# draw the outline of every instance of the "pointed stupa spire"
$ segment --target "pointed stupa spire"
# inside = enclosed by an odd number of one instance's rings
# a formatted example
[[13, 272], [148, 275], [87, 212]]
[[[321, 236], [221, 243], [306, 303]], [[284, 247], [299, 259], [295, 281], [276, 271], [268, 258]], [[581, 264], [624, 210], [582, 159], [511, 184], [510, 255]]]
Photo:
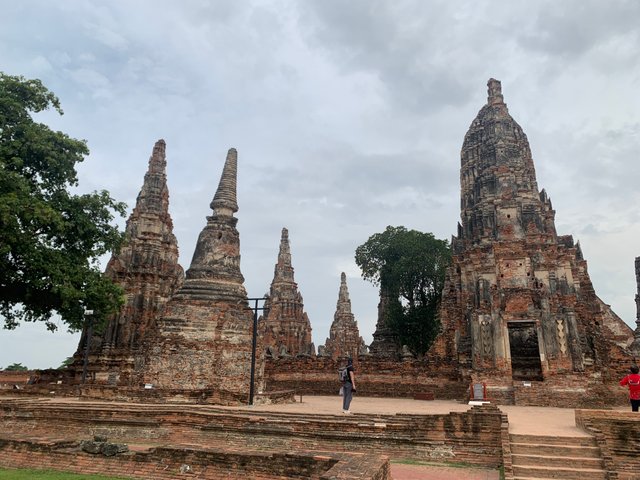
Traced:
[[487, 84], [488, 88], [488, 105], [504, 104], [504, 99], [502, 94], [501, 85], [501, 81], [491, 78], [489, 79]]
[[139, 213], [150, 212], [155, 214], [162, 213], [168, 214], [168, 209], [169, 205], [167, 184], [166, 179], [166, 144], [164, 140], [160, 138], [155, 144], [151, 155], [148, 162], [148, 169], [144, 177], [143, 185], [137, 197], [135, 210]]
[[289, 355], [308, 354], [315, 354], [315, 348], [311, 339], [311, 325], [307, 315], [304, 311], [303, 298], [294, 279], [288, 232], [287, 228], [282, 228], [280, 244], [277, 262], [274, 269], [274, 277], [270, 287], [270, 292], [264, 307], [268, 312], [261, 324], [263, 329], [261, 336], [264, 348], [280, 354], [284, 353]]
[[281, 234], [281, 238], [278, 256], [278, 260], [274, 270], [274, 282], [283, 281], [294, 282], [294, 272], [292, 265], [290, 246], [287, 228], [283, 228]]
[[148, 173], [160, 173], [164, 175], [166, 167], [166, 144], [164, 139], [159, 139], [155, 144], [153, 148], [152, 154], [149, 160]]
[[337, 303], [336, 314], [341, 313], [351, 314], [351, 305], [348, 288], [346, 281], [346, 275], [343, 271], [341, 274], [341, 281]]
[[[184, 272], [178, 261], [179, 256], [177, 239], [173, 233], [173, 224], [169, 209], [169, 194], [166, 175], [166, 145], [164, 140], [157, 140], [148, 162], [148, 168], [134, 208], [126, 223], [126, 239], [119, 250], [113, 253], [104, 274], [123, 289], [125, 302], [121, 309], [109, 317], [107, 323], [99, 334], [94, 334], [90, 349], [92, 354], [100, 352], [100, 357], [91, 360], [92, 372], [115, 379], [118, 383], [126, 383], [133, 368], [130, 355], [140, 346], [143, 335], [155, 327], [157, 314], [184, 280]], [[86, 328], [82, 335], [76, 356], [82, 355], [86, 347], [87, 333]], [[70, 368], [78, 373], [82, 368], [82, 362], [77, 362]]]
[[247, 294], [243, 284], [244, 278], [240, 271], [240, 238], [236, 226], [238, 219], [232, 215], [238, 210], [236, 194], [237, 151], [232, 147], [228, 152], [218, 188], [210, 205], [214, 212], [212, 216], [207, 217], [207, 224], [200, 233], [192, 259], [190, 268], [186, 271], [186, 280], [182, 288], [176, 293], [176, 297], [200, 298], [210, 300], [246, 303]]
[[215, 214], [222, 216], [232, 216], [238, 209], [236, 193], [237, 177], [237, 152], [235, 148], [230, 148], [228, 152], [218, 188], [210, 205]]
[[549, 203], [545, 202], [546, 194], [541, 195], [538, 189], [533, 160], [526, 134], [509, 113], [503, 97], [500, 81], [492, 78], [487, 81], [488, 95], [487, 104], [481, 108], [466, 134], [461, 151], [461, 168], [460, 173], [462, 230], [457, 237], [476, 242], [489, 242], [497, 239], [520, 238], [528, 234], [534, 235], [545, 234], [551, 237], [555, 235], [553, 212]]
[[337, 304], [336, 310], [329, 334], [324, 347], [324, 354], [333, 358], [348, 357], [357, 357], [360, 353], [364, 351], [364, 344], [363, 340], [360, 336], [356, 320], [351, 310], [351, 304], [346, 279], [346, 274], [342, 272]]

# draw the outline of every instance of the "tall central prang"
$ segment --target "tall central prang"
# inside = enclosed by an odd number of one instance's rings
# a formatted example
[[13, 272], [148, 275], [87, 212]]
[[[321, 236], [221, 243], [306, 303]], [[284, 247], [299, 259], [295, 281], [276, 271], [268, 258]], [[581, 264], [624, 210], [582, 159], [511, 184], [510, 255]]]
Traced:
[[[499, 80], [489, 79], [488, 84], [488, 100], [471, 124], [462, 145], [460, 174], [461, 196], [461, 218], [457, 235], [452, 239], [453, 261], [447, 273], [440, 314], [443, 330], [431, 352], [459, 362], [463, 372], [477, 380], [486, 381], [495, 387], [494, 395], [518, 403], [519, 395], [532, 397], [536, 384], [542, 389], [554, 386], [561, 377], [563, 392], [574, 390], [576, 398], [610, 378], [609, 368], [616, 362], [628, 359], [624, 352], [631, 338], [631, 330], [595, 294], [580, 247], [570, 235], [557, 236], [555, 225], [555, 212], [545, 190], [539, 191], [531, 152], [527, 138], [522, 129], [510, 115], [504, 101]], [[523, 380], [529, 389], [521, 390]]]

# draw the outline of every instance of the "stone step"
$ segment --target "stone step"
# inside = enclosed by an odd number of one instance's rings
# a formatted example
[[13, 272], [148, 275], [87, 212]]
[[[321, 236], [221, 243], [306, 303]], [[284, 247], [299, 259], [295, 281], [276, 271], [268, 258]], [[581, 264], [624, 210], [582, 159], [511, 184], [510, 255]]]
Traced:
[[576, 437], [558, 436], [544, 436], [520, 434], [510, 434], [510, 439], [511, 443], [528, 443], [550, 445], [592, 446], [596, 446], [595, 440], [593, 437], [581, 436]]
[[607, 476], [606, 471], [599, 469], [577, 468], [563, 468], [553, 467], [531, 466], [523, 466], [513, 465], [513, 469], [514, 477], [520, 479], [524, 478], [541, 479], [585, 480], [606, 480]]
[[557, 456], [588, 458], [600, 458], [600, 449], [595, 446], [552, 445], [546, 444], [515, 443], [510, 444], [512, 454], [524, 455]]
[[588, 458], [582, 457], [554, 456], [524, 454], [512, 454], [512, 464], [520, 466], [568, 467], [572, 467], [592, 469], [604, 469], [604, 464], [601, 458], [597, 457]]

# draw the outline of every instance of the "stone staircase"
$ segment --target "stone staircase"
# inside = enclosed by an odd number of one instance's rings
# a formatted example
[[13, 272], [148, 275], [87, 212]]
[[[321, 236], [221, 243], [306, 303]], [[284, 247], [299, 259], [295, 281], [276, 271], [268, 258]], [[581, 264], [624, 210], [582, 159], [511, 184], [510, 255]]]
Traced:
[[510, 443], [514, 480], [536, 480], [549, 479], [580, 480], [604, 480], [608, 478], [603, 463], [600, 450], [596, 445], [595, 439], [588, 437], [556, 437], [510, 434]]

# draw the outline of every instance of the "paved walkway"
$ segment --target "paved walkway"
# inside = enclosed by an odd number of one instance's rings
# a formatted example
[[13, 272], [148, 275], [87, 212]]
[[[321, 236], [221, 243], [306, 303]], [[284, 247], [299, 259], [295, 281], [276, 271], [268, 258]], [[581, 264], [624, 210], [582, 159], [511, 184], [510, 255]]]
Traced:
[[[582, 430], [575, 426], [575, 416], [574, 409], [548, 407], [498, 406], [502, 411], [508, 415], [511, 433], [518, 434], [548, 435], [559, 436], [589, 436]], [[392, 398], [354, 397], [351, 407], [352, 414], [394, 414], [399, 413], [422, 414], [445, 414], [451, 412], [463, 412], [471, 408], [468, 404], [442, 400], [426, 401], [420, 400]], [[312, 415], [317, 414], [332, 414], [341, 415], [341, 396], [303, 396], [300, 403], [300, 397], [296, 397], [296, 403], [292, 404], [261, 405], [240, 407], [222, 407], [232, 409], [296, 413]]]
[[494, 470], [475, 468], [461, 468], [441, 466], [411, 465], [391, 464], [391, 473], [393, 480], [458, 480], [462, 479], [467, 480], [499, 480], [499, 472]]

